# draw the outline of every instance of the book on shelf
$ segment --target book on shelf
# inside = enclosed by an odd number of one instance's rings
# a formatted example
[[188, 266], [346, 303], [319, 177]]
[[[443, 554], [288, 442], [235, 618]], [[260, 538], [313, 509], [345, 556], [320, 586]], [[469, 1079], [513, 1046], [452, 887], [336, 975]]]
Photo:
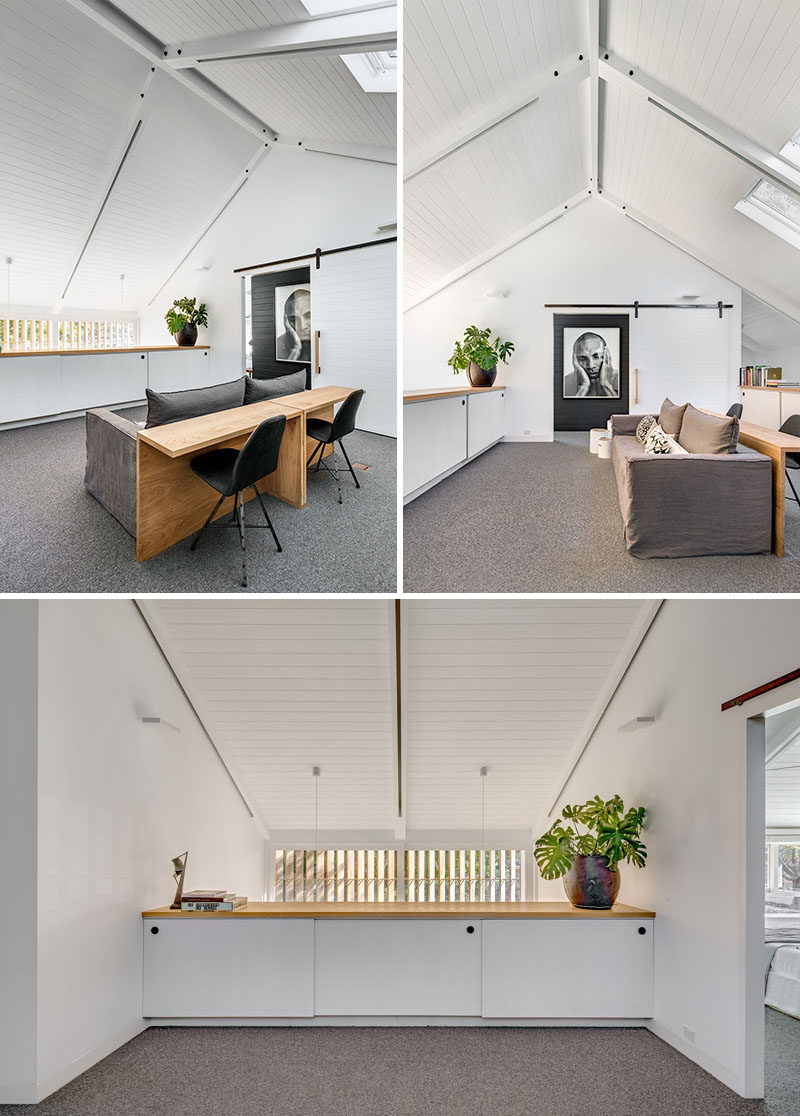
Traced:
[[208, 912], [237, 910], [247, 905], [247, 897], [229, 893], [217, 899], [190, 898], [183, 897], [181, 904], [181, 911], [203, 911]]
[[739, 371], [739, 385], [745, 387], [757, 387], [776, 386], [782, 384], [782, 367], [759, 365], [757, 366], [742, 366]]
[[216, 901], [230, 897], [234, 893], [230, 893], [225, 890], [215, 890], [207, 889], [201, 890], [197, 889], [189, 892], [184, 892], [182, 896], [182, 901]]

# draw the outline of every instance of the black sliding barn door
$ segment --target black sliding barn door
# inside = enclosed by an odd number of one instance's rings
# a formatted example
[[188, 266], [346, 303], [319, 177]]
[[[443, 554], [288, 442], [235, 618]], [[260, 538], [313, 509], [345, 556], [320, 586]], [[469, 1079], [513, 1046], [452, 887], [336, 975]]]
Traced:
[[[605, 427], [612, 414], [624, 414], [629, 412], [629, 316], [625, 314], [595, 314], [586, 312], [573, 314], [554, 314], [553, 370], [554, 376], [554, 431], [579, 431]], [[572, 369], [572, 346], [564, 343], [564, 328], [602, 334], [604, 329], [619, 329], [619, 398], [599, 397], [564, 398], [565, 370], [568, 377]]]
[[[308, 284], [310, 289], [310, 266], [290, 270], [254, 275], [251, 280], [252, 350], [253, 378], [270, 379], [286, 375], [304, 368], [306, 372], [306, 389], [310, 388], [310, 363], [276, 360], [276, 335], [283, 333], [283, 323], [275, 321], [275, 287]], [[312, 291], [312, 316], [313, 312], [313, 295]]]

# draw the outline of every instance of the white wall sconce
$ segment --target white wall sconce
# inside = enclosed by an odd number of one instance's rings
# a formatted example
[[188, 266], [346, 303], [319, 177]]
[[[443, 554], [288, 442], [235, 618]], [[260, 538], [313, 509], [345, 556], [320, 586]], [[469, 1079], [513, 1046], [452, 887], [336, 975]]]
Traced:
[[486, 294], [486, 297], [492, 299], [503, 299], [508, 298], [510, 294], [510, 290], [498, 288], [490, 289]]
[[618, 727], [618, 732], [634, 732], [649, 727], [656, 722], [656, 716], [638, 716]]

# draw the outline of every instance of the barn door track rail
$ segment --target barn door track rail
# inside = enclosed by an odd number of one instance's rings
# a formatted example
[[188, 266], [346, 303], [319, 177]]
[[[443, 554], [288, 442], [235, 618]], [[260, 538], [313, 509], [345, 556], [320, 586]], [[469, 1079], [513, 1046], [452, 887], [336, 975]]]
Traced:
[[545, 304], [545, 308], [562, 309], [633, 309], [635, 318], [638, 318], [639, 310], [646, 309], [672, 309], [683, 310], [716, 309], [721, 319], [723, 315], [723, 310], [733, 308], [733, 304], [724, 304], [721, 300], [715, 303], [706, 304], [694, 303], [647, 304], [636, 301], [630, 304], [590, 304], [586, 303], [578, 304]]
[[314, 260], [316, 269], [320, 269], [321, 258], [325, 256], [363, 249], [386, 243], [396, 242], [398, 238], [394, 237], [386, 237], [361, 243], [348, 245], [331, 249], [325, 249], [318, 248], [307, 254], [234, 269], [234, 274], [259, 270], [286, 264]]
[[800, 668], [725, 702], [721, 706], [721, 711], [725, 711], [731, 708], [742, 706], [744, 703], [800, 678]]

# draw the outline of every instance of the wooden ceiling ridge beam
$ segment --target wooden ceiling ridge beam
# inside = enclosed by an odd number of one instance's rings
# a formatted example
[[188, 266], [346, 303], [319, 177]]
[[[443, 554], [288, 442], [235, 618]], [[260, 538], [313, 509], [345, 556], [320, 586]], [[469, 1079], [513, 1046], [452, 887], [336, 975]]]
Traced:
[[585, 190], [569, 198], [559, 205], [513, 233], [482, 253], [449, 272], [419, 293], [408, 299], [405, 305], [405, 311], [412, 309], [473, 272], [541, 231], [579, 206], [589, 199], [589, 192]]
[[278, 132], [266, 122], [256, 116], [231, 96], [220, 89], [196, 70], [178, 70], [167, 62], [164, 56], [164, 44], [151, 35], [107, 0], [64, 0], [68, 5], [145, 58], [152, 66], [168, 74], [171, 78], [261, 140], [275, 142]]
[[672, 230], [661, 225], [642, 212], [630, 206], [623, 200], [605, 190], [601, 194], [602, 200], [620, 210], [627, 216], [640, 225], [718, 274], [726, 280], [735, 284], [771, 309], [781, 314], [794, 323], [800, 325], [800, 306], [795, 306], [771, 294], [766, 294], [756, 289], [752, 282], [752, 278], [736, 268], [731, 268], [710, 256]]
[[305, 19], [296, 22], [171, 44], [164, 48], [164, 59], [175, 70], [226, 61], [239, 61], [267, 56], [287, 56], [326, 53], [355, 53], [395, 49], [397, 45], [398, 14], [396, 4], [380, 4], [357, 11]]
[[727, 124], [707, 111], [622, 58], [607, 51], [600, 54], [599, 65], [600, 77], [635, 95], [729, 153], [755, 173], [800, 201], [800, 169], [781, 156], [772, 152]]
[[663, 597], [642, 601], [640, 610], [618, 655], [590, 711], [575, 740], [554, 784], [554, 792], [548, 796], [548, 807], [535, 820], [531, 830], [531, 839], [535, 841], [545, 828], [569, 782], [613, 700], [629, 669], [639, 652], [664, 602]]
[[404, 179], [407, 183], [453, 157], [466, 146], [540, 102], [547, 95], [560, 92], [584, 80], [590, 73], [590, 63], [585, 56], [572, 53], [553, 66], [517, 87], [509, 94], [472, 114], [443, 136], [439, 137], [408, 162]]

